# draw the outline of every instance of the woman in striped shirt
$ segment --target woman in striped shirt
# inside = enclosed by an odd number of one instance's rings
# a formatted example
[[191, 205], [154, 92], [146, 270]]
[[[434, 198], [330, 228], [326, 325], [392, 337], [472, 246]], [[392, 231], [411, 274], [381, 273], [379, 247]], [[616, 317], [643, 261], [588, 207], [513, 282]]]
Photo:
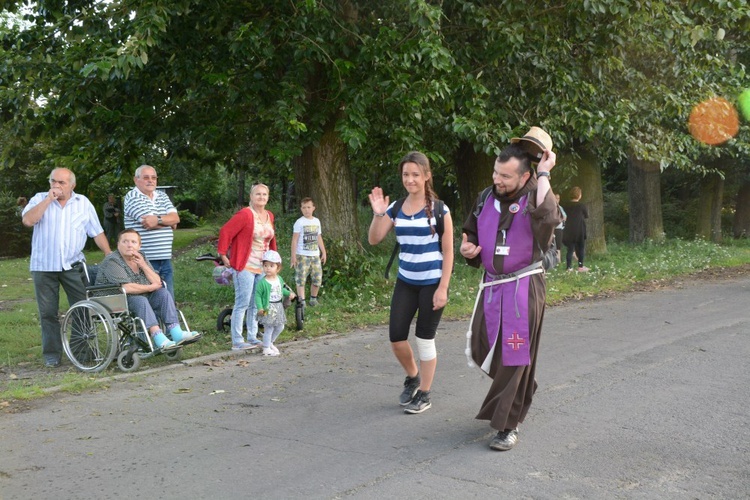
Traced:
[[[403, 184], [408, 194], [397, 214], [393, 211], [394, 205], [379, 187], [375, 187], [369, 197], [374, 216], [367, 236], [371, 245], [379, 244], [393, 227], [400, 246], [398, 275], [391, 302], [389, 335], [393, 352], [406, 373], [403, 392], [400, 397], [400, 404], [406, 413], [420, 413], [431, 407], [430, 392], [436, 368], [435, 335], [443, 310], [448, 300], [448, 289], [454, 260], [452, 220], [448, 209], [443, 203], [444, 235], [442, 241], [437, 233], [434, 209], [438, 198], [433, 189], [431, 168], [427, 157], [419, 152], [410, 152], [400, 161], [399, 168]], [[418, 312], [415, 333], [420, 363], [417, 367], [408, 337], [411, 322]]]

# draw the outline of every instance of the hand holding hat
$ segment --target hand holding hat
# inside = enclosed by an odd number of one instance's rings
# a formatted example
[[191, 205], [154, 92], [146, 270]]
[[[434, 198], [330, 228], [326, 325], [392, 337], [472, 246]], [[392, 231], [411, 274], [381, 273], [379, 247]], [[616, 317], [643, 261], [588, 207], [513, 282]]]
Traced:
[[537, 172], [550, 172], [554, 168], [556, 161], [556, 155], [553, 151], [549, 150], [545, 150], [541, 159], [537, 167]]
[[549, 134], [539, 127], [534, 126], [530, 128], [528, 132], [522, 137], [517, 137], [510, 140], [510, 144], [518, 143], [528, 154], [533, 162], [541, 164], [544, 159], [545, 150], [551, 152], [553, 147], [553, 143]]

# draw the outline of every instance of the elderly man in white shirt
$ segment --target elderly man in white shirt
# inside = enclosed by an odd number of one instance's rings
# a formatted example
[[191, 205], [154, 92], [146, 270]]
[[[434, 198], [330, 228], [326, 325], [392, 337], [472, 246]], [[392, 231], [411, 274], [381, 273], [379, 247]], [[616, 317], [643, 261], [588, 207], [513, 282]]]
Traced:
[[42, 352], [46, 367], [59, 367], [62, 353], [62, 342], [58, 312], [60, 285], [65, 291], [70, 305], [85, 298], [85, 289], [79, 272], [72, 268], [72, 264], [86, 259], [82, 251], [88, 237], [93, 238], [97, 246], [106, 254], [110, 254], [110, 248], [94, 207], [86, 197], [73, 191], [76, 185], [75, 174], [67, 168], [55, 168], [49, 176], [50, 191], [37, 193], [23, 210], [22, 219], [24, 225], [33, 229], [30, 269], [33, 279], [42, 332]]

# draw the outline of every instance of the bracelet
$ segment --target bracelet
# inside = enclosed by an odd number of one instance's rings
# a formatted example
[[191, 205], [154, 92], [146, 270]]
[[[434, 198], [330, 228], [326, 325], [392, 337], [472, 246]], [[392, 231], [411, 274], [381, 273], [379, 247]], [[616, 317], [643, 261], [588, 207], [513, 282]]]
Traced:
[[377, 217], [383, 217], [387, 214], [385, 212], [383, 213], [378, 213], [374, 211], [373, 210], [373, 215]]
[[537, 178], [544, 177], [551, 179], [551, 177], [550, 172], [546, 171], [541, 171], [537, 172]]

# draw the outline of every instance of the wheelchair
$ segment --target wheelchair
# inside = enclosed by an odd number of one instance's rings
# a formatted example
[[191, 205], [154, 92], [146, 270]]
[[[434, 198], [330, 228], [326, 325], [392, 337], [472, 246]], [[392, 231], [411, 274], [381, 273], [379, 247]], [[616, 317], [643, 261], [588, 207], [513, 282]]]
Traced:
[[[82, 372], [99, 372], [106, 369], [116, 357], [118, 368], [125, 372], [135, 371], [139, 368], [141, 360], [162, 354], [172, 361], [180, 358], [183, 346], [198, 341], [203, 335], [198, 335], [178, 347], [161, 349], [155, 346], [143, 320], [129, 312], [126, 293], [121, 285], [94, 285], [96, 274], [96, 266], [87, 266], [83, 261], [72, 265], [79, 269], [86, 291], [86, 299], [76, 303], [67, 310], [61, 323], [61, 330], [63, 349], [70, 362]], [[183, 314], [178, 310], [178, 316], [183, 330], [190, 331]], [[166, 332], [163, 324], [162, 331]]]

